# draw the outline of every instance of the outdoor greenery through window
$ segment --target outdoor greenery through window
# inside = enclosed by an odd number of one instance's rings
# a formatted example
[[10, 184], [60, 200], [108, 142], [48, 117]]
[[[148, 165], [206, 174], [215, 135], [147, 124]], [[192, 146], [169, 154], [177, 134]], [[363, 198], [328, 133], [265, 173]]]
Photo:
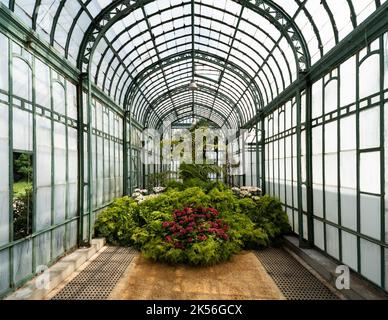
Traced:
[[14, 237], [14, 241], [24, 238], [33, 233], [32, 232], [33, 200], [33, 174], [32, 153], [14, 152], [13, 157], [13, 166], [14, 170], [13, 173], [13, 217]]

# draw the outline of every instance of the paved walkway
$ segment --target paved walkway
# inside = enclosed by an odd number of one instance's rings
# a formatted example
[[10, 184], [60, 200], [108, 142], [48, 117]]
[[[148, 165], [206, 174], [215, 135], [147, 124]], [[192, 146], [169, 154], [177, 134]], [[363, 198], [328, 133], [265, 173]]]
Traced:
[[233, 257], [231, 261], [211, 267], [203, 267], [199, 268], [184, 266], [171, 266], [154, 262], [137, 255], [134, 259], [118, 284], [109, 297], [109, 299], [122, 300], [143, 299], [166, 300], [202, 299], [211, 300], [276, 300], [285, 299], [281, 292], [253, 252], [245, 252]]

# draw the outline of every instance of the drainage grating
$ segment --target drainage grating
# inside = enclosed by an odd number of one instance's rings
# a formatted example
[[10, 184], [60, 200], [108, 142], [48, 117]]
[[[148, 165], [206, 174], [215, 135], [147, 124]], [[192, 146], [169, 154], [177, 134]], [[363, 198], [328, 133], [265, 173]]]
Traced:
[[104, 251], [83, 270], [73, 279], [59, 292], [51, 300], [106, 300], [118, 282], [136, 254], [136, 250], [131, 248], [113, 247], [107, 247], [105, 251]]
[[273, 279], [287, 300], [337, 300], [340, 298], [324, 284], [290, 254], [283, 249], [275, 248], [269, 248], [261, 251], [257, 251], [256, 255], [266, 270]]

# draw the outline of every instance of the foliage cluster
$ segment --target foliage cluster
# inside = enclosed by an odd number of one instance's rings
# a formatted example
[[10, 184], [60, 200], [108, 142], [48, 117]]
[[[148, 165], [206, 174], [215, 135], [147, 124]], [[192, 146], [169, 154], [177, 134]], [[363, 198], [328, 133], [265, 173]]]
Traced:
[[182, 183], [176, 187], [169, 186], [166, 192], [146, 200], [138, 204], [128, 197], [116, 200], [111, 206], [100, 215], [96, 223], [96, 234], [106, 237], [109, 243], [136, 246], [145, 256], [157, 261], [161, 261], [174, 264], [183, 263], [194, 265], [211, 265], [228, 259], [234, 254], [243, 249], [256, 249], [270, 245], [274, 241], [282, 234], [288, 231], [287, 217], [278, 200], [265, 196], [256, 201], [248, 198], [240, 199], [235, 196], [232, 191], [221, 184], [214, 184], [212, 189], [195, 187], [185, 189]]

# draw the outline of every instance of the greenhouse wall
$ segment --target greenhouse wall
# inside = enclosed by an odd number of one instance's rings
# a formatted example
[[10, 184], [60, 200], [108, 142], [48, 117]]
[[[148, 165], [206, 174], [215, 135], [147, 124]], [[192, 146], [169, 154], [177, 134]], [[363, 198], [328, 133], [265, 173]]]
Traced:
[[[0, 191], [0, 294], [4, 294], [13, 287], [21, 285], [45, 266], [50, 265], [67, 252], [77, 247], [79, 227], [78, 198], [77, 89], [75, 84], [13, 40], [0, 33], [0, 143], [0, 158], [1, 162]], [[115, 198], [123, 194], [123, 115], [93, 96], [92, 103], [92, 198], [93, 222], [97, 213]], [[12, 185], [13, 155], [14, 151], [31, 153], [33, 160], [33, 207], [32, 232], [28, 237], [14, 241], [12, 222]], [[84, 160], [85, 201], [84, 208], [88, 205], [88, 181], [87, 170], [88, 164], [87, 149], [85, 149]], [[88, 238], [89, 224], [88, 211], [84, 210], [83, 240]], [[84, 133], [85, 145], [88, 136]]]
[[[298, 172], [298, 106], [296, 96], [265, 119], [266, 142], [265, 146], [266, 186], [267, 192], [281, 199], [287, 211], [291, 225], [296, 233], [302, 232], [304, 240], [309, 238], [309, 218], [313, 225], [313, 244], [332, 257], [346, 264], [366, 278], [378, 285], [388, 289], [387, 273], [388, 269], [388, 215], [387, 210], [388, 198], [385, 194], [387, 177], [388, 153], [388, 136], [387, 131], [388, 113], [384, 112], [388, 105], [388, 34], [386, 33], [328, 73], [323, 78], [312, 85], [311, 137], [306, 135], [306, 92], [301, 93], [300, 116], [300, 160], [301, 170]], [[311, 162], [311, 191], [313, 214], [308, 214], [307, 194], [308, 180], [306, 173], [309, 168], [307, 162]], [[310, 140], [312, 144], [311, 160], [307, 158], [306, 145]], [[298, 191], [298, 173], [302, 184]], [[301, 222], [300, 213], [304, 217]]]
[[[0, 294], [8, 290], [11, 284], [17, 286], [34, 273], [39, 266], [48, 265], [77, 245], [77, 125], [76, 86], [70, 81], [31, 54], [18, 44], [0, 33], [0, 63], [1, 67], [0, 84], [1, 95], [0, 114], [0, 145], [1, 163], [0, 186], [0, 257]], [[14, 241], [12, 222], [11, 182], [13, 166], [13, 154], [14, 150], [31, 153], [33, 158], [34, 191], [33, 198], [33, 233], [26, 238]]]

